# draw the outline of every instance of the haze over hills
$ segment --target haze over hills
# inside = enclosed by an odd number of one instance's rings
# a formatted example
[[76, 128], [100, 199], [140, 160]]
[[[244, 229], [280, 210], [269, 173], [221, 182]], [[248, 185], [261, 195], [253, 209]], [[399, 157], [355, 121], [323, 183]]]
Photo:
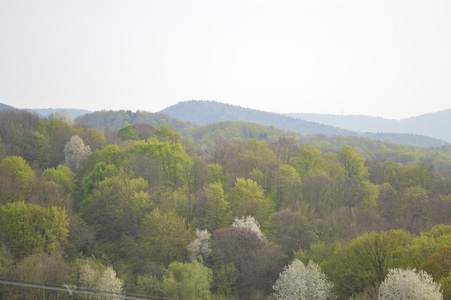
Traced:
[[419, 134], [443, 140], [451, 144], [451, 109], [443, 111], [421, 115], [400, 120], [384, 119], [386, 118], [357, 115], [337, 115], [323, 114], [301, 113], [287, 113], [286, 115], [308, 121], [324, 124], [358, 132], [373, 132], [396, 133]]
[[211, 101], [202, 101], [193, 100], [178, 103], [159, 112], [175, 118], [193, 122], [197, 124], [205, 124], [223, 121], [242, 121], [255, 123], [268, 126], [273, 126], [280, 129], [296, 132], [305, 135], [321, 134], [365, 137], [378, 140], [410, 145], [424, 147], [438, 147], [447, 144], [442, 140], [422, 135], [407, 133], [393, 133], [380, 131], [368, 132], [358, 132], [339, 128], [310, 121], [300, 119], [275, 113], [267, 112]]

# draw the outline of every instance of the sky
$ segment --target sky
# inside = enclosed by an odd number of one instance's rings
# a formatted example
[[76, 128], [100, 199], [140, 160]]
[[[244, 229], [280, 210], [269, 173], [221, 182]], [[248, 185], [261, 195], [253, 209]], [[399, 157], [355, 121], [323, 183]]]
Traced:
[[92, 110], [141, 110], [157, 112], [180, 101], [193, 100], [210, 100], [262, 110], [283, 113], [319, 113], [353, 115], [367, 115], [398, 119], [451, 108], [451, 1], [443, 0], [353, 0], [348, 1], [334, 0], [178, 0], [123, 0], [38, 0], [0, 0], [0, 102], [20, 108], [74, 108]]

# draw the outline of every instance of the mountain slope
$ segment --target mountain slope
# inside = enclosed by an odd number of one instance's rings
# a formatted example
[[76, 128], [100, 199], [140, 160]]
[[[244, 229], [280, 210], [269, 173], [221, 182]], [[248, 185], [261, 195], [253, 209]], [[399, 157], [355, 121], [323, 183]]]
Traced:
[[273, 126], [277, 128], [302, 134], [303, 135], [313, 135], [317, 134], [350, 136], [367, 137], [373, 139], [422, 147], [439, 147], [447, 144], [444, 141], [424, 136], [408, 134], [384, 133], [361, 133], [303, 120], [279, 114], [255, 110], [238, 106], [211, 101], [192, 101], [180, 102], [159, 112], [175, 118], [194, 122], [198, 124], [205, 124], [224, 121], [239, 121], [250, 122], [268, 126]]
[[193, 101], [180, 102], [159, 112], [168, 115], [174, 118], [190, 121], [201, 125], [223, 121], [238, 121], [251, 122], [268, 126], [273, 126], [280, 129], [297, 132], [305, 135], [310, 134], [345, 135], [352, 133], [345, 130], [326, 125], [300, 120], [275, 113], [266, 112], [212, 101], [201, 101], [191, 100]]
[[338, 127], [359, 132], [376, 132], [395, 133], [418, 134], [440, 139], [451, 143], [451, 109], [434, 113], [426, 114], [401, 120], [399, 121], [377, 117], [354, 115], [349, 116], [322, 114], [296, 113], [291, 113], [286, 115], [304, 120]]
[[78, 109], [70, 109], [56, 108], [58, 109], [50, 108], [44, 108], [42, 109], [26, 109], [27, 111], [34, 112], [43, 117], [46, 117], [53, 113], [62, 111], [66, 111], [71, 117], [75, 119], [79, 116], [90, 113], [92, 112], [88, 110]]
[[12, 106], [6, 104], [0, 103], [0, 111], [3, 110], [15, 110], [16, 108]]
[[179, 131], [188, 127], [195, 126], [190, 122], [176, 119], [169, 116], [157, 113], [153, 113], [144, 111], [139, 111], [135, 112], [120, 110], [122, 111], [98, 111], [77, 117], [74, 121], [87, 125], [88, 127], [103, 130], [107, 128], [112, 128], [117, 130], [127, 125], [132, 124], [140, 123], [140, 122], [149, 124], [153, 126], [168, 125]]
[[[88, 110], [78, 109], [57, 108], [56, 109], [52, 108], [38, 108], [36, 109], [23, 109], [25, 110], [33, 113], [37, 113], [38, 115], [42, 117], [46, 117], [53, 113], [62, 111], [66, 111], [71, 117], [75, 119], [76, 117], [92, 112]], [[16, 110], [19, 109], [12, 106], [1, 103], [0, 104], [0, 111], [3, 110]]]

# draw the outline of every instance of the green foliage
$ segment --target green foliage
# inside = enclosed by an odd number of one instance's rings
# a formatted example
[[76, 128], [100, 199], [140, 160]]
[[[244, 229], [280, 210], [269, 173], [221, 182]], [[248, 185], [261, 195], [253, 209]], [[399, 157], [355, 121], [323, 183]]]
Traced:
[[365, 159], [362, 157], [356, 154], [354, 149], [350, 147], [344, 147], [339, 154], [339, 160], [342, 164], [345, 170], [345, 176], [348, 178], [356, 178], [362, 180], [366, 180], [368, 177], [368, 173], [367, 169], [364, 165]]
[[289, 165], [280, 165], [280, 174], [277, 181], [276, 206], [277, 210], [288, 208], [295, 208], [301, 196], [301, 179], [295, 168]]
[[163, 142], [167, 142], [172, 144], [181, 142], [180, 141], [180, 139], [181, 135], [174, 128], [167, 125], [159, 125], [161, 126], [155, 128], [154, 130], [154, 134], [158, 139], [159, 141]]
[[224, 192], [221, 182], [211, 183], [205, 190], [207, 200], [206, 204], [204, 221], [205, 227], [212, 231], [216, 230], [220, 228], [225, 227], [232, 221], [233, 217], [229, 209], [230, 204], [227, 200], [227, 196]]
[[425, 271], [433, 277], [436, 282], [440, 282], [441, 279], [446, 277], [450, 274], [451, 268], [451, 245], [447, 245], [442, 247], [435, 252], [425, 260], [420, 268]]
[[[231, 122], [184, 130], [183, 134], [197, 134], [191, 138], [202, 147], [198, 148], [181, 139], [178, 132], [162, 123], [152, 124], [142, 123], [139, 117], [147, 114], [123, 112], [122, 126], [134, 131], [135, 137], [125, 142], [118, 140], [115, 130], [106, 130], [107, 141], [119, 143], [106, 145], [103, 133], [79, 124], [69, 125], [59, 120], [47, 121], [27, 115], [0, 115], [0, 202], [10, 204], [1, 206], [0, 233], [0, 272], [2, 276], [29, 273], [37, 278], [49, 270], [40, 261], [52, 265], [57, 259], [78, 268], [75, 258], [94, 254], [103, 260], [90, 264], [94, 280], [100, 280], [111, 261], [123, 280], [127, 291], [162, 296], [163, 269], [175, 261], [186, 262], [188, 258], [187, 246], [196, 241], [192, 227], [212, 232], [211, 253], [204, 252], [202, 264], [211, 270], [212, 276], [209, 287], [210, 298], [227, 299], [264, 299], [272, 293], [272, 287], [289, 258], [295, 257], [307, 265], [310, 259], [320, 264], [342, 298], [368, 299], [377, 297], [377, 287], [387, 273], [387, 268], [427, 268], [445, 284], [448, 276], [446, 247], [451, 246], [451, 226], [441, 225], [451, 223], [451, 181], [449, 173], [451, 154], [436, 150], [429, 150], [348, 137], [298, 136], [253, 124]], [[64, 147], [73, 135], [77, 135], [94, 151], [75, 174], [66, 166], [62, 166]], [[267, 239], [260, 238], [246, 226], [229, 226], [234, 217], [243, 222], [255, 215]], [[182, 283], [173, 276], [168, 282], [165, 287], [175, 293], [175, 287]], [[65, 213], [62, 222], [49, 215], [52, 210]], [[65, 227], [65, 235], [56, 242], [43, 236], [60, 234]], [[110, 269], [108, 277], [110, 282], [120, 283]], [[96, 114], [100, 123], [105, 121], [102, 114]], [[78, 270], [70, 283], [79, 284], [76, 280]], [[221, 137], [237, 137], [224, 141]], [[23, 294], [21, 298], [37, 298]]]
[[119, 111], [113, 111], [111, 110], [107, 111], [103, 110], [80, 116], [75, 119], [75, 121], [86, 125], [91, 128], [95, 128], [103, 130], [109, 128], [113, 128], [117, 130], [125, 126], [130, 124], [145, 123], [153, 126], [168, 125], [175, 128], [177, 130], [192, 126], [192, 123], [172, 118], [166, 115], [137, 110], [139, 111], [134, 112], [121, 110]]
[[188, 244], [192, 241], [194, 234], [186, 224], [184, 219], [179, 216], [173, 211], [162, 214], [158, 209], [156, 209], [146, 216], [143, 222], [143, 236], [144, 248], [150, 260], [168, 265], [175, 260], [182, 261], [188, 256], [187, 249]]
[[229, 198], [234, 215], [239, 217], [246, 216], [254, 216], [261, 225], [266, 224], [270, 216], [274, 211], [275, 208], [273, 203], [264, 194], [264, 190], [254, 181], [249, 179], [237, 178], [235, 185], [230, 192]]
[[106, 162], [100, 162], [95, 165], [95, 166], [93, 170], [88, 176], [84, 178], [83, 182], [85, 197], [92, 192], [92, 191], [97, 185], [100, 182], [107, 178], [111, 178], [112, 177], [118, 173], [118, 171], [115, 165], [109, 164], [104, 163]]
[[0, 203], [12, 202], [28, 200], [31, 196], [35, 183], [36, 178], [35, 173], [26, 161], [22, 157], [16, 156], [9, 156], [4, 158], [0, 165]]
[[335, 249], [331, 258], [326, 262], [322, 264], [324, 271], [329, 279], [334, 283], [334, 290], [339, 297], [348, 297], [365, 292], [375, 295], [378, 285], [384, 280], [389, 269], [397, 267], [401, 262], [403, 249], [411, 243], [412, 237], [408, 232], [401, 230], [389, 230], [391, 231], [375, 232], [366, 233], [353, 240], [348, 243], [341, 243]]
[[167, 297], [182, 299], [211, 299], [210, 287], [213, 275], [211, 270], [204, 266], [196, 260], [194, 260], [189, 263], [172, 262], [165, 271], [160, 288], [163, 294]]
[[296, 168], [299, 173], [301, 177], [318, 172], [320, 170], [322, 161], [322, 154], [320, 150], [314, 147], [307, 144], [303, 144], [297, 151], [293, 153], [293, 156], [291, 160], [291, 164]]
[[145, 142], [143, 141], [137, 141], [133, 146], [134, 153], [140, 156], [146, 156], [155, 157], [160, 163], [165, 175], [165, 178], [171, 187], [181, 186], [187, 183], [189, 175], [192, 165], [192, 161], [185, 151], [184, 147], [180, 144], [170, 144], [166, 142], [160, 142], [155, 139], [150, 139]]
[[133, 125], [127, 125], [125, 126], [119, 130], [117, 134], [120, 139], [124, 141], [127, 140], [137, 140], [138, 138], [137, 136]]
[[59, 184], [64, 187], [64, 188], [67, 193], [71, 193], [73, 192], [75, 187], [74, 174], [70, 169], [69, 167], [61, 165], [57, 165], [59, 166], [55, 168], [50, 168], [43, 171], [40, 178], [46, 181], [51, 181]]
[[143, 178], [129, 178], [126, 174], [120, 173], [114, 177], [106, 178], [97, 184], [92, 193], [87, 197], [82, 209], [82, 215], [86, 222], [95, 229], [97, 239], [102, 241], [117, 242], [119, 237], [123, 235], [129, 235], [136, 236], [146, 214], [151, 211], [154, 205], [146, 192], [148, 184]]
[[446, 277], [442, 278], [440, 282], [441, 287], [441, 291], [443, 295], [443, 299], [446, 300], [450, 300], [451, 298], [451, 274]]
[[5, 242], [16, 258], [21, 258], [38, 251], [44, 251], [47, 253], [58, 253], [63, 250], [67, 239], [69, 222], [65, 210], [56, 207], [46, 208], [32, 204], [26, 204], [22, 202], [15, 202], [0, 206], [0, 233], [5, 238]]
[[141, 295], [152, 295], [154, 296], [159, 294], [160, 292], [160, 283], [157, 277], [153, 275], [138, 275], [136, 280], [135, 293]]
[[219, 182], [224, 185], [227, 181], [227, 177], [225, 173], [224, 169], [221, 165], [217, 164], [208, 164], [207, 167], [207, 184], [212, 184], [216, 182]]
[[309, 224], [307, 218], [300, 213], [288, 210], [281, 210], [281, 211], [274, 213], [271, 217], [269, 225], [269, 235], [270, 239], [280, 245], [284, 253], [289, 257], [293, 257], [293, 253], [301, 249], [307, 249], [310, 247], [310, 243], [315, 240], [312, 226]]
[[[20, 281], [44, 283], [61, 285], [66, 284], [71, 281], [71, 269], [69, 264], [61, 256], [55, 255], [50, 255], [46, 253], [38, 252], [40, 253], [33, 254], [18, 261], [14, 268], [11, 267], [10, 278]], [[6, 299], [53, 299], [57, 298], [58, 292], [50, 290], [32, 289], [26, 289], [10, 288], [6, 293], [1, 295]]]

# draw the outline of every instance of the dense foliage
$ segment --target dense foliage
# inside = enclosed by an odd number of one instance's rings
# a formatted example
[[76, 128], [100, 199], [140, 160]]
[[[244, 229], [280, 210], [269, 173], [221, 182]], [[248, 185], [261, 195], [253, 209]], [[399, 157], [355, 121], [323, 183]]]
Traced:
[[[290, 136], [241, 139], [231, 127], [252, 128], [239, 123], [228, 123], [226, 127], [215, 126], [222, 139], [212, 140], [214, 134], [196, 132], [197, 137], [188, 142], [173, 127], [129, 124], [111, 132], [108, 140], [102, 131], [55, 117], [44, 119], [21, 110], [0, 115], [0, 277], [18, 280], [71, 285], [92, 289], [186, 299], [265, 299], [306, 293], [298, 286], [305, 286], [309, 295], [342, 299], [374, 299], [386, 293], [380, 287], [396, 281], [394, 270], [419, 270], [429, 273], [446, 300], [451, 296], [451, 179], [450, 154], [437, 150], [428, 150], [361, 139], [318, 136]], [[57, 292], [0, 286], [0, 298], [17, 299], [53, 296]], [[203, 140], [202, 147], [195, 140]]]

